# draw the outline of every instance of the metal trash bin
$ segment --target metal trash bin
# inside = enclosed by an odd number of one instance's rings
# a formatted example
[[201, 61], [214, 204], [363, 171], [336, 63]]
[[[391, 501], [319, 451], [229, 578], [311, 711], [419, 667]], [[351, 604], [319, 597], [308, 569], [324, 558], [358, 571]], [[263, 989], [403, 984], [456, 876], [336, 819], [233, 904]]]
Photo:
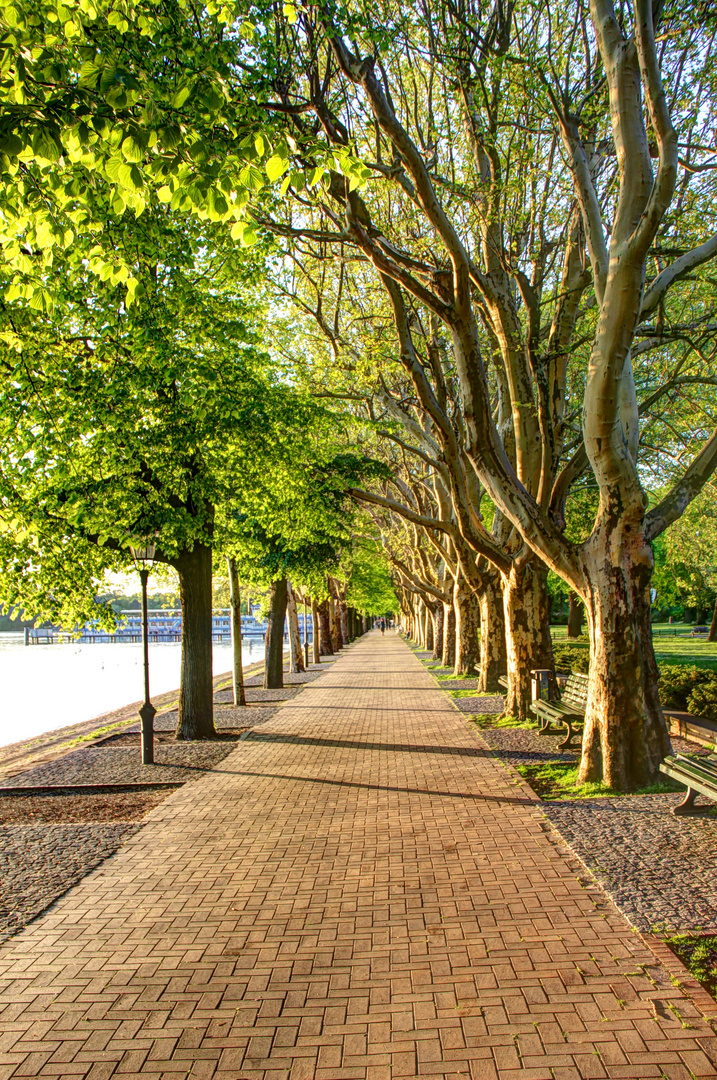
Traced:
[[548, 701], [553, 700], [554, 694], [553, 690], [554, 684], [553, 673], [551, 669], [535, 669], [531, 671], [531, 692], [532, 700], [543, 700]]

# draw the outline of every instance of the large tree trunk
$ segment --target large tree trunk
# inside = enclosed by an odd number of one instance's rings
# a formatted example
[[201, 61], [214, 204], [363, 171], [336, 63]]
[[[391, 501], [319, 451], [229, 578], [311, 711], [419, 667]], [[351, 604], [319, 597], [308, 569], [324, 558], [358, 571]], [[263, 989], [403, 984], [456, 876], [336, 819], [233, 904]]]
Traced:
[[572, 639], [579, 638], [582, 632], [584, 608], [582, 602], [576, 593], [571, 590], [569, 594], [569, 613], [567, 629], [567, 637]]
[[315, 664], [320, 664], [319, 629], [319, 615], [317, 601], [312, 596], [311, 603], [312, 631], [312, 662]]
[[246, 706], [246, 701], [243, 676], [242, 646], [241, 606], [240, 587], [236, 561], [232, 558], [227, 558], [227, 564], [230, 588], [231, 626], [232, 652], [232, 670], [233, 704], [237, 706]]
[[498, 576], [486, 570], [486, 580], [480, 596], [481, 656], [481, 665], [478, 686], [479, 692], [490, 693], [502, 693], [503, 689], [499, 681], [500, 676], [505, 676], [507, 669], [506, 639], [502, 589]]
[[339, 623], [337, 618], [336, 603], [332, 592], [330, 591], [328, 602], [329, 608], [329, 621], [332, 649], [335, 654], [340, 650], [342, 644]]
[[290, 582], [287, 582], [287, 617], [289, 632], [290, 660], [290, 669], [294, 674], [306, 671], [301, 641], [296, 600], [295, 594]]
[[516, 558], [509, 574], [503, 577], [503, 591], [506, 637], [508, 679], [509, 683], [504, 714], [513, 716], [522, 721], [529, 717], [529, 707], [531, 700], [531, 671], [536, 668], [553, 668], [554, 664], [548, 614], [547, 568], [535, 558]]
[[271, 589], [266, 638], [266, 648], [264, 678], [263, 685], [265, 689], [276, 689], [283, 688], [283, 643], [287, 601], [287, 579], [280, 579], [272, 583]]
[[456, 631], [456, 624], [455, 611], [453, 603], [444, 602], [443, 605], [444, 616], [443, 621], [443, 637], [441, 662], [442, 666], [447, 667], [453, 666], [455, 661]]
[[317, 605], [318, 621], [318, 630], [319, 648], [320, 656], [329, 656], [334, 655], [334, 650], [331, 635], [330, 610], [330, 604], [328, 599], [324, 599], [321, 603]]
[[212, 644], [212, 548], [195, 542], [193, 549], [182, 552], [172, 563], [179, 577], [182, 618], [182, 636], [180, 689], [176, 738], [180, 740], [206, 739], [216, 737], [213, 719]]
[[434, 639], [432, 660], [436, 661], [440, 661], [442, 656], [443, 642], [444, 608], [443, 603], [437, 603], [432, 611], [433, 625], [433, 635]]
[[615, 790], [628, 791], [652, 783], [659, 778], [659, 762], [672, 751], [669, 734], [658, 696], [658, 675], [652, 640], [649, 591], [652, 572], [652, 552], [643, 538], [632, 536], [622, 542], [611, 543], [604, 527], [594, 532], [586, 549], [585, 574], [589, 585], [584, 596], [591, 645], [591, 657], [588, 698], [579, 781], [600, 780]]
[[709, 633], [708, 635], [708, 639], [711, 643], [717, 641], [717, 599], [716, 599]]
[[432, 652], [434, 649], [434, 620], [433, 616], [434, 612], [434, 605], [430, 606], [426, 605], [426, 634], [425, 649]]
[[350, 641], [347, 607], [343, 600], [338, 600], [339, 616], [339, 621], [341, 630], [343, 645], [348, 645]]
[[454, 603], [456, 626], [456, 642], [454, 672], [455, 677], [463, 675], [476, 676], [480, 663], [480, 645], [479, 640], [480, 618], [480, 604], [478, 596], [470, 587], [464, 577], [458, 576], [454, 588]]

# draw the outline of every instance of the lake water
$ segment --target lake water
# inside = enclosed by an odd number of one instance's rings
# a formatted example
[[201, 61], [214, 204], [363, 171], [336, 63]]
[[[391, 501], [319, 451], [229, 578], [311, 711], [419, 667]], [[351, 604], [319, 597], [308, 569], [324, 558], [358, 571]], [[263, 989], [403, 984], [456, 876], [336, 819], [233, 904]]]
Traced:
[[[22, 634], [0, 632], [0, 747], [68, 725], [86, 721], [143, 698], [142, 646], [138, 644], [62, 644], [25, 646]], [[151, 694], [156, 695], [178, 688], [180, 679], [180, 643], [150, 644], [149, 653]], [[213, 665], [215, 675], [231, 671], [231, 644], [214, 644]], [[264, 658], [264, 641], [259, 639], [242, 641], [244, 666]]]

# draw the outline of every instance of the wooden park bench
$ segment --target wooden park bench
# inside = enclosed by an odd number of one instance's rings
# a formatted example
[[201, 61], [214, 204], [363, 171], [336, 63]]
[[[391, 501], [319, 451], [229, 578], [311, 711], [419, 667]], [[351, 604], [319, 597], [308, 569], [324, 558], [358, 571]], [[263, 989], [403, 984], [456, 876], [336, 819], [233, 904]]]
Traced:
[[711, 755], [694, 759], [678, 754], [667, 758], [659, 765], [660, 771], [686, 786], [688, 790], [683, 802], [673, 808], [673, 813], [680, 816], [707, 813], [712, 808], [703, 806], [695, 807], [694, 802], [697, 794], [701, 794], [717, 802], [717, 755]]
[[665, 706], [663, 708], [670, 733], [699, 743], [717, 751], [717, 723], [711, 720]]
[[539, 722], [540, 734], [557, 734], [552, 724], [567, 728], [567, 736], [559, 745], [559, 749], [574, 749], [580, 745], [572, 740], [578, 735], [584, 725], [588, 686], [588, 675], [580, 673], [573, 673], [568, 678], [558, 700], [551, 701], [539, 699], [534, 700], [530, 707]]

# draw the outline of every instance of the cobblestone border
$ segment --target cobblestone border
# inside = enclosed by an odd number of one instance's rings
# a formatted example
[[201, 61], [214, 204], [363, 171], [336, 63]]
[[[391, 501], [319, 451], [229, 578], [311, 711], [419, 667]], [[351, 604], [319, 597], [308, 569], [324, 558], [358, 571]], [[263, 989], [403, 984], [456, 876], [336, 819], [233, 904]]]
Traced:
[[659, 936], [641, 930], [634, 926], [629, 915], [619, 907], [602, 882], [542, 809], [543, 801], [530, 785], [511, 763], [497, 753], [483, 737], [481, 731], [472, 724], [467, 724], [470, 730], [476, 738], [512, 776], [525, 797], [533, 802], [542, 819], [543, 828], [561, 857], [572, 859], [580, 866], [580, 872], [587, 875], [590, 887], [598, 892], [601, 898], [617, 914], [627, 919], [633, 932], [643, 941], [656, 958], [676, 981], [676, 986], [687, 1000], [691, 1001], [717, 1033], [717, 1001], [705, 990], [679, 958]]
[[671, 977], [677, 979], [681, 989], [687, 991], [687, 995], [702, 1013], [717, 1033], [717, 1002], [699, 982], [680, 959], [658, 935], [643, 933], [638, 930], [637, 933], [667, 970]]

